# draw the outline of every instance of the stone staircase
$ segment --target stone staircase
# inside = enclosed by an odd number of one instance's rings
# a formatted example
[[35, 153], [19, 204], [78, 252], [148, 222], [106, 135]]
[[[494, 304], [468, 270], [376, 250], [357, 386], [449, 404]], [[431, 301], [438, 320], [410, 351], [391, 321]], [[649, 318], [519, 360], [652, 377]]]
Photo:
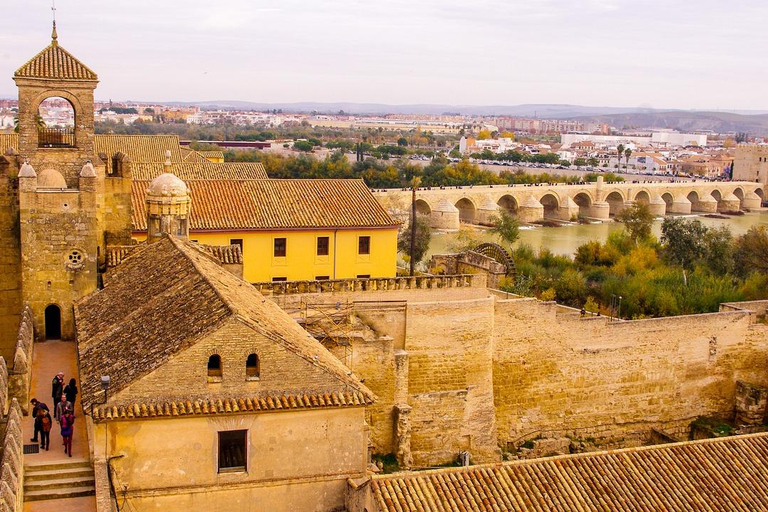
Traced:
[[24, 486], [24, 501], [32, 501], [49, 500], [91, 496], [95, 495], [94, 472], [89, 460], [81, 459], [75, 459], [71, 461], [56, 463], [29, 464], [25, 465]]

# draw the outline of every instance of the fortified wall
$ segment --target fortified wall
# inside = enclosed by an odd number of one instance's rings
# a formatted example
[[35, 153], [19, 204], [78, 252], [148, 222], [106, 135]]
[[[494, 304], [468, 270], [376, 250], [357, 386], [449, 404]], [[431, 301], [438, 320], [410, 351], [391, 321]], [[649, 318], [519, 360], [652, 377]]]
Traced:
[[452, 462], [461, 451], [469, 451], [474, 462], [496, 461], [531, 438], [585, 440], [603, 447], [633, 446], [651, 441], [652, 428], [674, 437], [686, 437], [691, 421], [700, 416], [733, 416], [737, 379], [761, 386], [768, 386], [768, 326], [757, 321], [760, 310], [765, 315], [765, 303], [728, 304], [719, 313], [630, 321], [613, 321], [604, 317], [582, 317], [576, 310], [490, 290], [481, 286], [271, 295], [313, 333], [312, 314], [325, 308], [340, 313], [333, 321], [329, 312], [314, 317], [323, 327], [324, 342], [378, 395], [378, 402], [367, 412], [374, 452], [397, 454], [402, 466], [425, 467]]

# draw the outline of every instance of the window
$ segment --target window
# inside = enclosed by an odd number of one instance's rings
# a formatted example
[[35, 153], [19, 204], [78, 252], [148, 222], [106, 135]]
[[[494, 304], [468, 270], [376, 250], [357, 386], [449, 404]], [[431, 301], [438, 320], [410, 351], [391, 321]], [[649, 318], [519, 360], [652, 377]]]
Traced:
[[240, 247], [241, 253], [243, 249], [243, 239], [230, 239], [230, 245], [237, 245]]
[[355, 277], [358, 279], [370, 279], [370, 274], [362, 274]]
[[272, 282], [285, 282], [287, 281], [287, 277], [273, 277], [272, 280]]
[[330, 277], [326, 275], [324, 276], [315, 276], [315, 280], [318, 281], [329, 280]]
[[274, 257], [286, 257], [286, 238], [274, 238]]
[[359, 239], [358, 250], [358, 254], [365, 255], [370, 254], [370, 236], [360, 236]]
[[214, 354], [209, 357], [207, 368], [209, 377], [215, 377], [222, 378], [222, 369], [221, 358], [218, 354]]
[[317, 256], [325, 256], [329, 255], [329, 237], [317, 237]]
[[218, 443], [219, 447], [218, 460], [218, 473], [227, 472], [246, 471], [247, 439], [247, 430], [236, 430], [234, 431], [223, 431], [218, 433]]
[[258, 357], [254, 352], [247, 357], [246, 364], [246, 380], [258, 380], [260, 375], [259, 361]]

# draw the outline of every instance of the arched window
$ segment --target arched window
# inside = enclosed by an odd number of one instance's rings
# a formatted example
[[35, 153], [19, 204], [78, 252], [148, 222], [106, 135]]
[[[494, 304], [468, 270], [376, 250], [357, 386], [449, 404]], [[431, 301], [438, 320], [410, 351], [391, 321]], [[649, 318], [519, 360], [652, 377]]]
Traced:
[[221, 378], [222, 376], [222, 367], [221, 358], [218, 354], [214, 354], [209, 357], [207, 369], [208, 371], [208, 377]]
[[44, 100], [39, 106], [36, 121], [38, 132], [38, 146], [44, 148], [75, 147], [75, 112], [71, 103], [66, 99], [59, 97], [51, 97]]
[[255, 380], [259, 379], [260, 375], [260, 371], [259, 360], [258, 356], [254, 352], [247, 357], [246, 364], [246, 380]]

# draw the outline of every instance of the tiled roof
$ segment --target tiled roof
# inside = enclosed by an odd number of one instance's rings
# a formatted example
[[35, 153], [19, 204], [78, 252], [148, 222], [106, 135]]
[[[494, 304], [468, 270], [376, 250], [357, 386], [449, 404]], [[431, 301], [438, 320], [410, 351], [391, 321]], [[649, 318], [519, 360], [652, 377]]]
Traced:
[[54, 41], [17, 70], [14, 75], [14, 78], [32, 78], [55, 79], [82, 80], [96, 81], [98, 78], [96, 74]]
[[403, 474], [373, 476], [371, 484], [373, 496], [379, 511], [395, 512], [430, 511], [452, 512], [457, 511], [603, 511], [607, 512], [640, 511], [650, 512], [725, 511], [730, 512], [768, 510], [768, 481], [764, 477], [768, 469], [768, 433], [586, 454]]
[[[202, 244], [198, 244], [199, 247], [216, 258], [223, 264], [243, 264], [242, 251], [240, 245], [230, 245], [222, 246]], [[106, 250], [106, 263], [108, 267], [113, 268], [119, 265], [133, 251], [140, 247], [140, 244], [132, 245], [108, 246]]]
[[130, 159], [133, 165], [140, 163], [162, 163], [166, 161], [166, 151], [171, 151], [171, 162], [178, 163], [183, 161], [178, 135], [126, 135], [96, 134], [94, 142], [94, 150], [96, 154], [105, 153], [109, 159], [119, 152], [125, 153]]
[[[190, 163], [186, 162], [172, 164], [170, 171], [182, 180], [243, 180], [266, 179], [267, 175], [262, 163], [239, 162], [215, 163], [203, 158], [203, 161]], [[135, 163], [131, 165], [133, 180], [151, 180], [165, 172], [169, 172], [161, 162], [149, 163]]]
[[[245, 324], [259, 336], [267, 339], [323, 371], [328, 378], [310, 389], [281, 389], [281, 393], [317, 395], [348, 392], [359, 394], [371, 403], [375, 397], [345, 366], [274, 303], [266, 300], [254, 287], [223, 269], [213, 257], [193, 243], [166, 237], [157, 242], [143, 245], [131, 252], [111, 273], [103, 288], [78, 301], [75, 305], [78, 352], [83, 404], [87, 407], [95, 397], [100, 396], [100, 375], [111, 376], [110, 393], [113, 397], [132, 383], [160, 367], [170, 358], [182, 352], [233, 319]], [[209, 396], [207, 389], [189, 389], [185, 396], [166, 400], [177, 401], [232, 398]], [[131, 403], [108, 402], [104, 407], [129, 407]]]
[[[393, 227], [398, 225], [375, 199], [362, 180], [305, 179], [293, 180], [269, 179], [265, 180], [235, 180], [223, 181], [201, 180], [185, 180], [190, 192], [192, 203], [190, 219], [190, 229], [195, 231], [214, 230], [256, 230], [318, 228]], [[145, 198], [148, 182], [133, 181], [133, 226], [136, 231], [146, 231], [145, 202]]]
[[94, 408], [93, 415], [96, 420], [106, 420], [163, 417], [173, 417], [197, 415], [215, 415], [248, 412], [305, 409], [332, 407], [350, 407], [371, 404], [369, 397], [360, 392], [333, 392], [322, 394], [271, 394], [242, 398], [206, 399], [152, 402], [148, 401], [118, 406], [100, 406]]
[[195, 162], [204, 163], [209, 161], [206, 157], [199, 152], [185, 147], [181, 147], [181, 154], [184, 162], [190, 163]]
[[206, 158], [223, 159], [224, 155], [223, 151], [219, 150], [210, 150], [206, 151], [198, 151], [199, 154]]

